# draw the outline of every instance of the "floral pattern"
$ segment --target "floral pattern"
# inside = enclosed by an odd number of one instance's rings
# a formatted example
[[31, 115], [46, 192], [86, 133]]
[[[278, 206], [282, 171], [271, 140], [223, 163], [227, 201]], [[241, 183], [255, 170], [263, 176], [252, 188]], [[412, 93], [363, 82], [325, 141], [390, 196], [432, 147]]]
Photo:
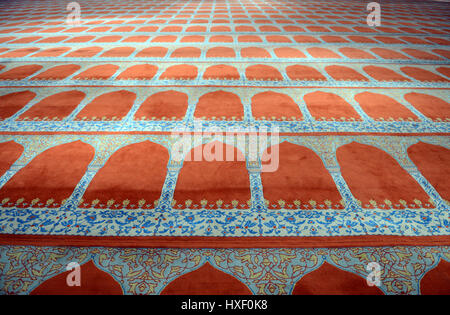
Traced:
[[381, 265], [381, 291], [386, 294], [420, 294], [420, 282], [426, 273], [435, 267], [442, 259], [450, 263], [450, 247], [385, 247], [298, 249], [172, 249], [60, 247], [0, 246], [0, 294], [27, 294], [43, 282], [65, 271], [68, 263], [75, 262], [81, 265], [91, 260], [101, 270], [111, 275], [121, 286], [125, 294], [159, 294], [167, 284], [182, 275], [197, 269], [207, 262], [216, 268], [235, 277], [243, 283], [255, 294], [290, 294], [298, 281], [304, 276], [318, 268], [325, 262], [366, 279], [369, 273], [366, 269], [367, 263], [376, 262]]

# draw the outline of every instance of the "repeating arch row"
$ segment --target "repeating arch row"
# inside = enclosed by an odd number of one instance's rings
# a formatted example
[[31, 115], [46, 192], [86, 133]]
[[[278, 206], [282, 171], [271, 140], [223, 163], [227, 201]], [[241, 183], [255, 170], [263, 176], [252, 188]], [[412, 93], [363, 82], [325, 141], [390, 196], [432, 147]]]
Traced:
[[[97, 172], [84, 193], [80, 206], [85, 207], [118, 209], [123, 208], [141, 208], [151, 209], [157, 206], [165, 183], [169, 158], [169, 151], [159, 144], [145, 141], [128, 145], [117, 150]], [[172, 207], [177, 208], [250, 208], [251, 193], [250, 180], [245, 160], [239, 150], [230, 145], [219, 142], [212, 142], [195, 147], [189, 153], [195, 156], [198, 149], [201, 155], [200, 160], [186, 160], [179, 172], [174, 191]], [[340, 172], [351, 192], [363, 208], [433, 208], [434, 204], [427, 193], [405, 169], [386, 152], [369, 145], [353, 142], [339, 147], [335, 154], [340, 167]], [[276, 150], [279, 155], [271, 155], [271, 159], [277, 159], [275, 172], [261, 172], [262, 188], [268, 207], [274, 209], [286, 208], [301, 209], [342, 209], [345, 205], [341, 195], [342, 187], [336, 186], [334, 175], [330, 173], [318, 155], [308, 148], [287, 142], [267, 148], [262, 157]], [[68, 199], [86, 172], [95, 155], [93, 147], [79, 140], [50, 148], [37, 156], [15, 174], [0, 190], [0, 200], [3, 206], [36, 207], [58, 207]], [[409, 157], [424, 176], [445, 200], [450, 199], [450, 191], [446, 182], [450, 169], [450, 150], [440, 146], [420, 142], [408, 148]], [[23, 147], [14, 142], [1, 143], [0, 170], [2, 176], [23, 152]], [[234, 154], [231, 161], [205, 157], [206, 152], [223, 155], [231, 150]]]
[[[375, 29], [366, 27], [350, 25], [309, 25], [308, 20], [303, 20], [273, 19], [269, 20], [265, 19], [247, 19], [242, 17], [234, 19], [195, 19], [191, 18], [179, 19], [174, 18], [169, 21], [162, 19], [151, 20], [147, 22], [148, 26], [142, 26], [145, 20], [136, 20], [134, 24], [130, 22], [123, 26], [114, 26], [114, 19], [107, 25], [101, 25], [104, 21], [86, 21], [84, 25], [73, 27], [50, 25], [35, 25], [29, 26], [19, 23], [8, 29], [9, 33], [15, 35], [4, 39], [8, 43], [15, 43], [20, 35], [38, 33], [27, 42], [34, 42], [40, 40], [43, 34], [57, 34], [68, 35], [60, 41], [65, 40], [81, 32], [94, 33], [102, 39], [102, 33], [117, 33], [134, 35], [145, 33], [150, 33], [152, 37], [157, 38], [157, 34], [162, 32], [169, 33], [212, 32], [234, 32], [238, 34], [243, 32], [248, 33], [259, 32], [306, 33], [358, 33], [367, 36], [373, 35], [377, 39], [374, 43], [386, 43], [382, 35], [387, 34], [394, 34], [398, 36], [390, 36], [397, 41], [386, 42], [391, 44], [404, 42], [397, 39], [407, 35], [425, 34], [420, 29], [396, 25], [392, 27], [379, 27]], [[439, 37], [429, 35], [445, 35], [445, 32], [423, 28], [428, 34], [426, 44], [434, 44]], [[253, 36], [260, 39], [264, 38], [269, 42], [271, 36]], [[325, 42], [329, 42], [326, 35], [319, 37]], [[342, 34], [350, 40], [354, 35]], [[120, 35], [116, 41], [123, 39], [127, 35]], [[121, 19], [115, 21], [120, 24]]]
[[[4, 120], [20, 113], [16, 120], [59, 120], [71, 117], [76, 120], [121, 120], [135, 108], [134, 120], [180, 120], [186, 117], [191, 101], [187, 93], [175, 90], [162, 91], [151, 95], [144, 100], [136, 93], [126, 90], [119, 90], [102, 94], [93, 98], [88, 98], [84, 92], [76, 90], [71, 90], [50, 95], [33, 104], [36, 94], [31, 91], [23, 91], [10, 93], [0, 96], [0, 119]], [[423, 93], [411, 92], [403, 95], [404, 103], [382, 93], [366, 92], [357, 93], [352, 100], [347, 100], [337, 94], [321, 91], [311, 92], [304, 95], [302, 101], [306, 106], [296, 103], [292, 97], [284, 93], [269, 91], [254, 94], [249, 101], [253, 118], [257, 120], [303, 120], [306, 113], [316, 120], [365, 120], [354, 105], [359, 106], [363, 112], [373, 119], [378, 120], [422, 120], [414, 112], [416, 111], [429, 119], [437, 121], [445, 121], [450, 119], [450, 108], [448, 102], [438, 97]], [[245, 102], [235, 93], [220, 90], [202, 94], [193, 108], [193, 118], [211, 120], [243, 120], [245, 115]], [[215, 71], [226, 73], [224, 69], [218, 66]], [[114, 108], [108, 105], [114, 103]], [[227, 75], [232, 76], [230, 71]]]
[[[329, 77], [337, 81], [369, 81], [369, 77], [376, 81], [400, 81], [408, 82], [414, 80], [422, 82], [449, 82], [450, 67], [440, 66], [433, 69], [435, 72], [416, 66], [400, 66], [398, 72], [382, 66], [369, 65], [361, 67], [365, 74], [363, 74], [349, 66], [335, 65], [326, 66], [322, 72], [315, 67], [304, 65], [291, 65], [282, 70], [271, 65], [259, 64], [247, 66], [242, 75], [235, 66], [219, 64], [207, 67], [201, 78], [205, 80], [236, 80], [245, 79], [253, 81], [283, 81], [288, 79], [294, 81], [327, 81]], [[118, 73], [120, 66], [112, 64], [104, 64], [91, 67], [78, 73], [82, 66], [74, 64], [67, 64], [53, 67], [40, 72], [44, 66], [37, 64], [28, 64], [5, 70], [0, 73], [0, 80], [23, 80], [27, 78], [34, 81], [43, 80], [62, 80], [70, 77], [74, 80], [108, 80], [114, 78], [118, 80], [150, 80], [156, 78], [160, 80], [193, 80], [198, 78], [199, 70], [197, 66], [186, 64], [173, 65], [166, 68], [158, 76], [159, 70], [157, 66], [149, 64], [141, 64], [132, 66]], [[243, 48], [241, 52], [247, 58], [270, 58], [270, 54], [265, 49], [257, 47]], [[236, 54], [231, 48], [223, 47], [216, 47], [209, 50], [206, 54], [212, 57], [232, 57]], [[173, 52], [177, 57], [200, 58], [200, 49], [193, 47], [185, 47]], [[158, 47], [151, 47], [140, 52], [149, 57], [162, 56], [168, 48]], [[304, 54], [294, 48], [285, 47], [276, 52], [287, 58], [298, 56]], [[81, 57], [98, 53], [98, 47], [81, 48], [75, 57]], [[315, 48], [313, 53], [321, 56], [334, 58], [335, 53], [326, 48]], [[129, 55], [133, 52], [126, 47], [120, 47], [111, 52], [111, 56], [125, 57], [121, 53]], [[360, 53], [349, 48], [349, 54], [358, 54]]]
[[[330, 258], [331, 253], [327, 253], [323, 260], [319, 260], [315, 266], [306, 268], [295, 278], [296, 273], [290, 275], [286, 285], [280, 289], [280, 293], [296, 295], [329, 294], [364, 295], [378, 295], [393, 292], [385, 287], [368, 286], [365, 276], [356, 270], [357, 265], [350, 267], [337, 264]], [[193, 268], [181, 269], [185, 272], [178, 273], [157, 292], [162, 295], [190, 295], [194, 294], [207, 295], [229, 294], [234, 295], [247, 295], [255, 293], [255, 283], [244, 281], [241, 277], [243, 272], [235, 273], [231, 268], [223, 268], [223, 265], [217, 264], [210, 260], [201, 262]], [[111, 275], [111, 269], [102, 264], [96, 263], [98, 258], [94, 255], [93, 259], [81, 264], [81, 287], [67, 287], [66, 280], [70, 271], [60, 273], [57, 269], [49, 279], [36, 281], [36, 285], [32, 287], [31, 295], [66, 294], [122, 294], [127, 292], [124, 287], [125, 283], [116, 281]], [[444, 275], [448, 274], [450, 270], [450, 263], [444, 259], [437, 258], [437, 264], [430, 269], [421, 270], [412, 280], [416, 279], [417, 293], [424, 295], [447, 294], [447, 279]], [[273, 287], [269, 286], [264, 289], [273, 294]], [[289, 266], [295, 267], [296, 260], [288, 262]], [[139, 274], [146, 269], [141, 268], [135, 273]], [[257, 280], [262, 278], [268, 274], [262, 273]], [[412, 260], [408, 260], [407, 265], [413, 265]], [[382, 258], [392, 254], [388, 252]], [[249, 254], [253, 257], [259, 257], [255, 254]], [[263, 288], [259, 288], [260, 292], [265, 292]], [[134, 277], [128, 277], [129, 282]], [[108, 263], [110, 258], [105, 258]], [[235, 261], [240, 266], [244, 265]], [[154, 267], [151, 264], [148, 268]]]

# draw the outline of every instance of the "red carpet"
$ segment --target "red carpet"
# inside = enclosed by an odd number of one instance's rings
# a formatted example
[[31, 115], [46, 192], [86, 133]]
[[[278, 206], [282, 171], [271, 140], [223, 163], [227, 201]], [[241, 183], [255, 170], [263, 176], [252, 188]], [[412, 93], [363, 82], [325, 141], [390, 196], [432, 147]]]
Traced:
[[[381, 1], [381, 26], [369, 26], [367, 4], [360, 1], [230, 0], [202, 1], [80, 0], [80, 21], [68, 18], [67, 1], [14, 1], [0, 2], [0, 293], [17, 294], [404, 294], [449, 293], [450, 191], [449, 91], [450, 87], [450, 4], [443, 1]], [[67, 287], [65, 266], [74, 258], [82, 266], [82, 287]], [[367, 286], [368, 263], [381, 264], [381, 285]], [[45, 268], [22, 270], [24, 262], [36, 254]], [[54, 256], [47, 256], [44, 249], [54, 252]]]

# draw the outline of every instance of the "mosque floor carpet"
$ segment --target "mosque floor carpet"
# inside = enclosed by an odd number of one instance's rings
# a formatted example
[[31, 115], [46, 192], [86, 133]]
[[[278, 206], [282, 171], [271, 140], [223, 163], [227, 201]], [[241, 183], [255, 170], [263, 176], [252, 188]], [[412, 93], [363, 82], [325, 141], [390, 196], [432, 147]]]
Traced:
[[[17, 1], [0, 2], [0, 294], [450, 294], [450, 127], [450, 3], [435, 1], [381, 1], [381, 26], [368, 26], [366, 3], [354, 0], [268, 0], [109, 0], [80, 0], [68, 11], [63, 0]], [[65, 270], [72, 261], [80, 265], [81, 285], [69, 286], [66, 280], [73, 270]]]

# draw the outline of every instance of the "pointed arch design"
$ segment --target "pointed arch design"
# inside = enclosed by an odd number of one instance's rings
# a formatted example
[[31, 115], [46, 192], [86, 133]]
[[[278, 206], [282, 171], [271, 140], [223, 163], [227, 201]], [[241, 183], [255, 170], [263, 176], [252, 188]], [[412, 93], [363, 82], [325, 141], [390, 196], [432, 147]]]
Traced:
[[444, 100], [435, 96], [422, 93], [412, 92], [404, 95], [405, 100], [409, 102], [416, 109], [429, 118], [435, 120], [450, 120], [450, 104]]
[[79, 120], [83, 119], [92, 120], [121, 120], [131, 109], [136, 98], [136, 94], [132, 92], [125, 90], [116, 91], [103, 94], [97, 97], [82, 109], [76, 117]]
[[298, 106], [291, 97], [285, 94], [275, 92], [271, 91], [268, 91], [259, 93], [252, 97], [251, 103], [253, 116], [255, 119], [280, 120], [302, 120], [303, 118], [302, 114]]
[[244, 58], [270, 58], [271, 56], [269, 52], [266, 49], [258, 47], [247, 47], [241, 49], [241, 56]]
[[80, 69], [81, 69], [81, 66], [74, 64], [69, 64], [65, 65], [61, 65], [53, 67], [31, 78], [31, 80], [62, 80], [68, 77], [73, 74]]
[[348, 43], [348, 40], [340, 36], [328, 35], [326, 36], [321, 36], [321, 39], [326, 42], [329, 43]]
[[312, 36], [300, 35], [298, 35], [293, 37], [296, 42], [299, 43], [320, 43], [320, 39], [319, 41], [316, 37]]
[[6, 52], [6, 53], [1, 55], [0, 58], [17, 58], [24, 57], [34, 52], [39, 51], [39, 48], [34, 47], [31, 47], [27, 48], [23, 48], [15, 49], [11, 51]]
[[290, 47], [283, 47], [279, 48], [275, 48], [274, 50], [275, 54], [278, 58], [306, 58], [306, 56], [304, 53], [297, 49]]
[[157, 36], [152, 39], [151, 42], [158, 42], [171, 43], [176, 41], [177, 40], [177, 36], [171, 35], [160, 35], [162, 36]]
[[309, 93], [304, 96], [304, 100], [309, 111], [313, 117], [317, 120], [361, 120], [361, 118], [354, 108], [341, 97], [335, 94], [321, 91], [317, 91], [315, 92]]
[[168, 48], [164, 47], [149, 47], [142, 50], [136, 54], [136, 57], [153, 57], [162, 58], [167, 54], [168, 50]]
[[235, 67], [228, 65], [215, 65], [207, 68], [204, 73], [203, 78], [206, 79], [230, 80], [238, 80], [240, 79], [240, 75], [238, 71]]
[[[238, 32], [256, 32], [256, 30], [253, 26], [245, 25], [240, 25], [236, 27], [235, 26], [235, 31]], [[250, 24], [248, 23], [251, 23], [247, 20], [235, 20], [234, 23]]]
[[429, 197], [423, 189], [412, 177], [407, 171], [403, 169], [395, 159], [384, 151], [369, 145], [353, 142], [338, 148], [336, 152], [337, 159], [340, 166], [342, 175], [355, 198], [360, 201], [363, 208], [390, 208], [401, 209], [407, 207], [415, 208], [420, 207], [433, 208], [429, 201]]
[[253, 35], [240, 35], [242, 36], [238, 36], [238, 42], [242, 43], [255, 42], [262, 42], [262, 40], [259, 36]]
[[242, 120], [244, 116], [244, 109], [241, 100], [239, 96], [231, 92], [221, 91], [217, 91], [211, 92], [205, 94], [200, 97], [195, 109], [194, 116], [195, 118], [208, 119], [208, 120], [215, 119], [225, 119]]
[[329, 58], [338, 59], [342, 57], [340, 56], [334, 52], [332, 50], [320, 47], [311, 47], [313, 48], [308, 48], [306, 49], [310, 55], [314, 58]]
[[19, 120], [31, 120], [35, 119], [42, 120], [47, 119], [56, 120], [60, 120], [66, 117], [77, 108], [80, 103], [85, 97], [85, 93], [75, 90], [67, 91], [54, 94], [45, 98], [33, 106], [21, 115], [19, 116]]
[[165, 80], [163, 79], [176, 80], [194, 80], [198, 75], [198, 69], [196, 66], [183, 64], [181, 65], [176, 65], [168, 67], [160, 77], [160, 79]]
[[382, 48], [372, 48], [371, 51], [372, 52], [382, 58], [387, 59], [411, 59], [405, 55], [393, 50]]
[[206, 58], [235, 58], [236, 56], [236, 54], [233, 48], [227, 47], [212, 47], [214, 48], [210, 48], [206, 53]]
[[355, 48], [349, 47], [342, 47], [344, 48], [339, 48], [339, 52], [351, 59], [375, 59], [375, 57], [369, 53], [363, 50]]
[[185, 31], [188, 32], [205, 32], [207, 31], [206, 27], [202, 26], [194, 25], [196, 26], [191, 26], [187, 27]]
[[[160, 30], [163, 32], [182, 32], [182, 27], [180, 26], [168, 26], [163, 28]], [[168, 42], [165, 40], [161, 40], [163, 39], [159, 40], [159, 41]], [[166, 39], [169, 40], [169, 39], [170, 38]]]
[[6, 119], [12, 116], [20, 110], [30, 102], [36, 95], [36, 93], [26, 90], [28, 91], [15, 92], [7, 94], [0, 96], [0, 120]]
[[410, 67], [403, 67], [399, 69], [407, 75], [410, 76], [419, 81], [428, 82], [449, 82], [449, 80], [430, 71], [416, 67]]
[[392, 98], [388, 96], [382, 94], [370, 92], [363, 92], [358, 94], [354, 97], [361, 107], [365, 113], [366, 113], [371, 117], [376, 120], [387, 120], [391, 119], [398, 120], [400, 119], [405, 120], [411, 119], [418, 120], [418, 117], [409, 110], [403, 105]]
[[135, 65], [128, 68], [118, 75], [116, 79], [119, 80], [151, 80], [156, 74], [158, 70], [158, 67], [154, 65], [146, 64], [138, 64], [140, 65]]
[[209, 42], [213, 42], [228, 43], [232, 43], [234, 41], [232, 36], [224, 35], [215, 35], [210, 37]]
[[316, 69], [312, 67], [301, 65], [294, 65], [286, 67], [286, 72], [288, 76], [291, 80], [298, 80], [319, 81], [326, 81], [327, 79]]
[[68, 286], [66, 280], [71, 271], [66, 271], [51, 278], [45, 281], [32, 291], [31, 290], [30, 295], [122, 295], [123, 291], [120, 284], [109, 274], [99, 269], [91, 259], [90, 261], [80, 266], [81, 282], [81, 286]]
[[266, 40], [270, 43], [289, 43], [293, 42], [288, 38], [290, 37], [279, 35], [272, 35], [270, 36], [266, 36]]
[[450, 201], [450, 187], [448, 183], [448, 179], [450, 175], [450, 150], [441, 146], [420, 142], [419, 142], [409, 147], [407, 151], [410, 158], [422, 174], [436, 190], [440, 194], [443, 199]]
[[292, 295], [383, 295], [384, 293], [380, 289], [375, 286], [372, 287], [368, 286], [365, 279], [355, 274], [338, 268], [325, 261], [320, 267], [304, 276], [296, 283], [292, 293]]
[[134, 52], [136, 48], [134, 47], [115, 47], [107, 51], [100, 55], [100, 57], [127, 57], [129, 56]]
[[[198, 209], [204, 207], [208, 209], [217, 209], [219, 203], [222, 208], [238, 208], [245, 209], [249, 208], [248, 202], [251, 198], [249, 176], [243, 155], [236, 147], [215, 140], [214, 142], [200, 145], [194, 148], [187, 154], [181, 170], [178, 177], [178, 181], [175, 189], [174, 198], [177, 207], [181, 208], [190, 207], [194, 209]], [[219, 156], [218, 160], [207, 161], [208, 151]], [[233, 153], [234, 161], [226, 161], [226, 155], [228, 151]]]
[[97, 173], [86, 190], [81, 207], [108, 208], [114, 209], [129, 208], [129, 209], [138, 208], [153, 209], [155, 206], [155, 201], [159, 200], [166, 176], [169, 154], [167, 149], [161, 145], [148, 141], [138, 143], [129, 145], [122, 148], [117, 151], [110, 157], [106, 163]]
[[425, 295], [450, 295], [450, 286], [449, 288], [450, 280], [450, 263], [441, 258], [440, 262], [438, 263], [436, 267], [427, 272], [423, 277], [420, 282], [420, 294]]
[[122, 36], [116, 35], [110, 35], [108, 36], [103, 36], [98, 38], [94, 40], [94, 42], [99, 43], [113, 43], [117, 42], [123, 38]]
[[412, 56], [417, 59], [428, 60], [442, 60], [442, 58], [436, 55], [421, 50], [409, 48], [404, 48], [406, 49], [402, 49], [402, 53], [403, 52]]
[[201, 54], [201, 52], [200, 48], [194, 47], [181, 47], [183, 48], [178, 48], [174, 50], [170, 57], [173, 58], [199, 58]]
[[30, 57], [58, 57], [67, 52], [70, 51], [70, 47], [58, 47], [54, 48], [51, 48], [39, 51], [35, 54], [34, 54]]
[[[291, 207], [296, 208], [309, 209], [313, 208], [322, 209], [342, 209], [341, 196], [331, 176], [320, 158], [311, 149], [288, 142], [284, 142], [278, 145], [279, 164], [278, 169], [274, 172], [262, 172], [261, 177], [263, 188], [264, 198], [268, 200], [270, 209], [287, 208]], [[269, 149], [274, 151], [274, 145], [263, 152], [263, 159], [269, 153]]]
[[27, 65], [16, 67], [15, 67], [0, 74], [0, 80], [22, 80], [30, 76], [43, 68], [43, 66], [34, 64], [30, 64], [32, 65]]
[[74, 79], [79, 80], [106, 80], [113, 76], [119, 68], [119, 66], [110, 64], [104, 64], [100, 65], [94, 66], [90, 68], [75, 76]]
[[162, 290], [161, 295], [239, 295], [251, 295], [252, 293], [247, 286], [233, 276], [226, 273], [215, 268], [207, 261], [204, 265], [197, 269], [181, 276], [171, 282]]
[[282, 81], [283, 77], [279, 71], [279, 70], [274, 67], [266, 65], [253, 65], [246, 68], [246, 78], [249, 80], [273, 81]]
[[[81, 48], [71, 52], [64, 57], [68, 57], [83, 58], [88, 58], [93, 57], [98, 54], [104, 49], [100, 47], [84, 47], [82, 48]], [[90, 37], [91, 36], [86, 36], [90, 38], [87, 40], [89, 40], [95, 37], [94, 36]]]
[[156, 93], [148, 97], [142, 104], [139, 108], [135, 115], [135, 119], [151, 120], [155, 119], [157, 120], [174, 119], [183, 119], [187, 111], [188, 105], [188, 95], [182, 92], [171, 90]]
[[69, 198], [76, 186], [87, 170], [87, 167], [94, 157], [95, 151], [93, 147], [80, 141], [76, 141], [70, 143], [62, 144], [51, 148], [43, 152], [37, 156], [27, 165], [16, 173], [0, 190], [0, 200], [8, 199], [7, 204], [14, 205], [21, 207], [31, 206], [38, 207], [59, 207], [65, 199]]
[[378, 81], [411, 81], [411, 80], [407, 78], [388, 68], [384, 67], [370, 65], [363, 68], [366, 73], [373, 78]]
[[205, 36], [195, 35], [191, 35], [193, 36], [185, 36], [179, 41], [182, 43], [201, 43], [205, 41]]
[[337, 65], [333, 65], [325, 67], [325, 71], [332, 77], [336, 80], [341, 81], [369, 81], [367, 78], [355, 70], [349, 67]]

